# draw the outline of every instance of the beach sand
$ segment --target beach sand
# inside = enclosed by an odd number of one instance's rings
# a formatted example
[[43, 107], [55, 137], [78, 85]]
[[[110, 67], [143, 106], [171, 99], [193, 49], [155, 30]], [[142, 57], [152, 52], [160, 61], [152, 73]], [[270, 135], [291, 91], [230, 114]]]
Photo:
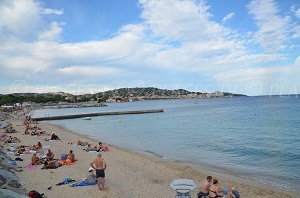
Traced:
[[[71, 145], [67, 142], [74, 142], [78, 140], [85, 141], [97, 145], [97, 141], [70, 131], [60, 127], [41, 122], [38, 126], [50, 133], [54, 132], [62, 139], [55, 141], [44, 141], [45, 136], [34, 137], [29, 135], [22, 135], [25, 127], [21, 124], [21, 120], [9, 120], [13, 125], [17, 129], [18, 133], [12, 134], [23, 141], [16, 145], [31, 145], [35, 144], [39, 141], [45, 146], [49, 145], [54, 153], [56, 158], [60, 158], [62, 153], [68, 153], [71, 148], [74, 152], [77, 160], [72, 166], [64, 166], [54, 169], [42, 170], [40, 165], [38, 168], [30, 170], [24, 169], [24, 171], [16, 173], [20, 178], [22, 184], [28, 191], [33, 190], [43, 193], [49, 198], [60, 197], [70, 198], [81, 197], [113, 197], [132, 198], [139, 197], [164, 198], [175, 197], [175, 192], [169, 187], [173, 179], [184, 178], [193, 179], [197, 185], [192, 197], [196, 197], [201, 183], [208, 174], [204, 171], [196, 170], [188, 166], [149, 155], [140, 154], [110, 145], [110, 151], [104, 152], [103, 156], [107, 163], [106, 176], [106, 186], [104, 191], [100, 191], [97, 186], [71, 187], [68, 185], [56, 186], [55, 184], [67, 177], [77, 179], [85, 178], [88, 172], [89, 164], [97, 155], [94, 153], [88, 153], [82, 150], [85, 147]], [[235, 186], [239, 190], [241, 197], [250, 198], [271, 198], [296, 197], [296, 196], [284, 191], [279, 190], [245, 181], [232, 178], [224, 178], [217, 176], [220, 186], [224, 186], [228, 187]], [[17, 163], [23, 167], [31, 161], [31, 155], [27, 154], [21, 156], [25, 161]], [[47, 189], [52, 186], [51, 190]], [[216, 177], [216, 175], [211, 176]]]

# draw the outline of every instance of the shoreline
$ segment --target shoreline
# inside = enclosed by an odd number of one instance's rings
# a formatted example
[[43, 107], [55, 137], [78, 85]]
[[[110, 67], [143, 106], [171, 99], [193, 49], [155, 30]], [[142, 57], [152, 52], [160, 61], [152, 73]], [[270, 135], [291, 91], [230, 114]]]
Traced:
[[[30, 174], [31, 171], [24, 170], [23, 172], [17, 173], [23, 186], [29, 191], [34, 187], [37, 191], [45, 193], [47, 197], [54, 197], [62, 193], [68, 197], [76, 197], [85, 196], [87, 192], [89, 197], [170, 197], [175, 196], [175, 192], [169, 186], [173, 179], [184, 178], [189, 178], [194, 180], [198, 187], [192, 192], [192, 196], [196, 197], [200, 184], [207, 174], [211, 175], [218, 178], [220, 185], [228, 187], [233, 186], [237, 187], [242, 197], [271, 197], [297, 197], [292, 193], [248, 181], [243, 181], [243, 179], [212, 174], [181, 162], [172, 161], [171, 159], [164, 159], [151, 153], [145, 154], [134, 151], [109, 144], [104, 144], [110, 146], [110, 151], [104, 153], [104, 157], [107, 161], [108, 165], [107, 173], [107, 185], [104, 192], [99, 192], [96, 186], [72, 188], [66, 185], [59, 187], [53, 187], [51, 191], [46, 188], [52, 186], [54, 181], [58, 182], [66, 177], [77, 178], [85, 177], [90, 161], [96, 156], [81, 150], [85, 147], [75, 147], [66, 143], [80, 139], [96, 145], [98, 140], [82, 134], [69, 130], [64, 127], [48, 123], [41, 123], [37, 125], [49, 132], [55, 131], [63, 141], [47, 142], [43, 141], [44, 137], [36, 137], [21, 135], [23, 126], [17, 126], [21, 120], [10, 120], [19, 133], [13, 134], [20, 138], [25, 137], [21, 144], [36, 144], [37, 141], [41, 141], [43, 145], [50, 144], [55, 154], [66, 152], [69, 149], [73, 149], [78, 160], [73, 166], [69, 167], [64, 166], [60, 168], [52, 170], [32, 170], [38, 173]], [[22, 164], [29, 163], [28, 159], [32, 156], [26, 155]], [[39, 176], [43, 175], [51, 181], [46, 182]], [[33, 177], [33, 182], [29, 177]]]
[[[245, 185], [251, 185], [254, 187], [260, 188], [264, 188], [272, 191], [273, 190], [281, 192], [286, 193], [292, 197], [296, 197], [296, 193], [300, 193], [296, 191], [291, 192], [271, 186], [253, 181], [243, 178], [229, 174], [221, 172], [216, 169], [205, 169], [205, 168], [195, 164], [187, 163], [183, 161], [175, 160], [151, 151], [146, 151], [132, 150], [128, 148], [123, 147], [104, 142], [101, 142], [112, 147], [136, 155], [141, 155], [141, 157], [147, 157], [150, 159], [161, 160], [167, 163], [173, 164], [177, 166], [190, 168], [199, 173], [199, 175], [212, 175], [216, 177], [217, 178], [224, 180], [230, 180], [237, 183], [242, 183]], [[45, 124], [65, 130], [65, 132], [78, 135], [79, 136], [88, 139], [92, 141], [102, 141], [92, 137], [82, 134], [79, 132], [74, 131], [70, 130], [63, 126], [58, 125], [44, 122], [46, 123]], [[203, 181], [198, 179], [197, 182], [199, 183]], [[197, 184], [197, 188], [199, 189], [200, 185]]]
[[[261, 187], [272, 190], [277, 190], [283, 192], [289, 193], [291, 195], [296, 197], [296, 194], [300, 192], [296, 191], [290, 191], [272, 186], [265, 183], [253, 181], [249, 179], [236, 176], [233, 174], [238, 174], [237, 172], [231, 171], [227, 169], [220, 169], [220, 167], [218, 167], [208, 168], [209, 165], [203, 166], [195, 163], [176, 160], [154, 152], [146, 150], [137, 150], [124, 147], [104, 142], [105, 144], [127, 152], [139, 155], [146, 156], [150, 157], [150, 159], [153, 158], [157, 160], [161, 160], [174, 164], [181, 166], [187, 166], [200, 173], [200, 175], [213, 175], [218, 178], [221, 178], [234, 181], [239, 182], [246, 184], [250, 184], [257, 187]], [[45, 123], [54, 127], [62, 128], [63, 129], [70, 133], [76, 134], [77, 135], [91, 140], [92, 141], [102, 141], [95, 138], [91, 137], [87, 135], [68, 129], [64, 126], [54, 124], [45, 122]]]

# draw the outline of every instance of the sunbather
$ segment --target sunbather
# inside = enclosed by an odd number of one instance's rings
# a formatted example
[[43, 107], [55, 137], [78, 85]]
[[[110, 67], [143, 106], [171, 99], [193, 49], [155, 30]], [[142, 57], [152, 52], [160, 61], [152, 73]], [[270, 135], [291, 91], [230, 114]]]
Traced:
[[60, 138], [53, 132], [51, 136], [50, 140], [60, 140]]
[[42, 149], [42, 145], [41, 142], [38, 142], [36, 146], [36, 148], [37, 150]]
[[68, 155], [67, 158], [66, 162], [74, 162], [75, 160], [75, 156], [73, 152], [73, 150], [70, 150]]
[[91, 151], [98, 151], [98, 147], [96, 146], [91, 146], [91, 144], [88, 144], [88, 147], [83, 149], [84, 150], [88, 152]]
[[218, 185], [218, 181], [217, 179], [213, 179], [213, 184], [210, 186], [209, 191], [209, 198], [217, 198], [221, 197], [222, 198], [224, 197], [223, 194]]
[[42, 164], [42, 161], [35, 155], [37, 154], [33, 154], [32, 158], [31, 159], [31, 164], [33, 165], [37, 165]]
[[50, 161], [54, 159], [54, 155], [52, 151], [50, 150], [52, 149], [48, 149], [48, 151], [46, 155], [46, 161]]
[[59, 167], [65, 164], [58, 162], [60, 161], [54, 160], [50, 161], [48, 161], [44, 162], [44, 167], [43, 165], [42, 169], [54, 169]]
[[203, 197], [207, 197], [209, 195], [209, 191], [211, 184], [212, 178], [211, 176], [207, 176], [206, 178], [202, 183], [201, 190], [198, 194], [198, 198]]
[[90, 167], [88, 170], [87, 178], [83, 179], [82, 181], [83, 181], [90, 184], [96, 184], [97, 182], [96, 173], [94, 168]]
[[79, 139], [76, 143], [78, 144], [76, 145], [85, 146], [89, 144], [88, 142], [84, 142], [80, 140]]

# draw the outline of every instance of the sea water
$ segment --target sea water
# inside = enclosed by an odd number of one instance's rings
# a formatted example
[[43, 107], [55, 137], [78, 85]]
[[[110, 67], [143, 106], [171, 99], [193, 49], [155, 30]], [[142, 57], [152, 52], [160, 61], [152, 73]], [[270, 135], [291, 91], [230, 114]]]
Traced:
[[33, 117], [39, 117], [83, 113], [134, 110], [157, 109], [165, 109], [163, 113], [129, 115], [103, 116], [95, 117], [91, 120], [73, 119], [67, 120], [49, 121], [49, 123], [55, 124], [108, 143], [143, 153], [150, 153], [168, 159], [186, 163], [196, 167], [221, 174], [230, 175], [281, 189], [300, 192], [300, 96], [263, 96], [261, 97], [239, 97], [233, 98], [174, 100], [157, 100], [126, 103], [110, 103], [105, 107], [98, 107], [63, 109], [45, 109], [37, 110], [33, 113]]

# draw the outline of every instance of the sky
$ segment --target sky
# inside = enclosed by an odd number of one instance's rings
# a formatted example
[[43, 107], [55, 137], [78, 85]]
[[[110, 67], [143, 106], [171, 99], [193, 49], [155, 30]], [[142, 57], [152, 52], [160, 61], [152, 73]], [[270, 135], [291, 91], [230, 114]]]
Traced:
[[291, 94], [300, 93], [300, 0], [121, 0], [91, 0], [87, 1], [71, 0], [0, 0], [0, 94], [23, 92], [34, 92], [41, 93], [62, 91], [75, 94], [92, 93], [124, 87], [156, 87], [164, 89], [175, 89], [182, 88], [191, 91], [207, 92], [224, 91], [249, 95], [258, 95]]

